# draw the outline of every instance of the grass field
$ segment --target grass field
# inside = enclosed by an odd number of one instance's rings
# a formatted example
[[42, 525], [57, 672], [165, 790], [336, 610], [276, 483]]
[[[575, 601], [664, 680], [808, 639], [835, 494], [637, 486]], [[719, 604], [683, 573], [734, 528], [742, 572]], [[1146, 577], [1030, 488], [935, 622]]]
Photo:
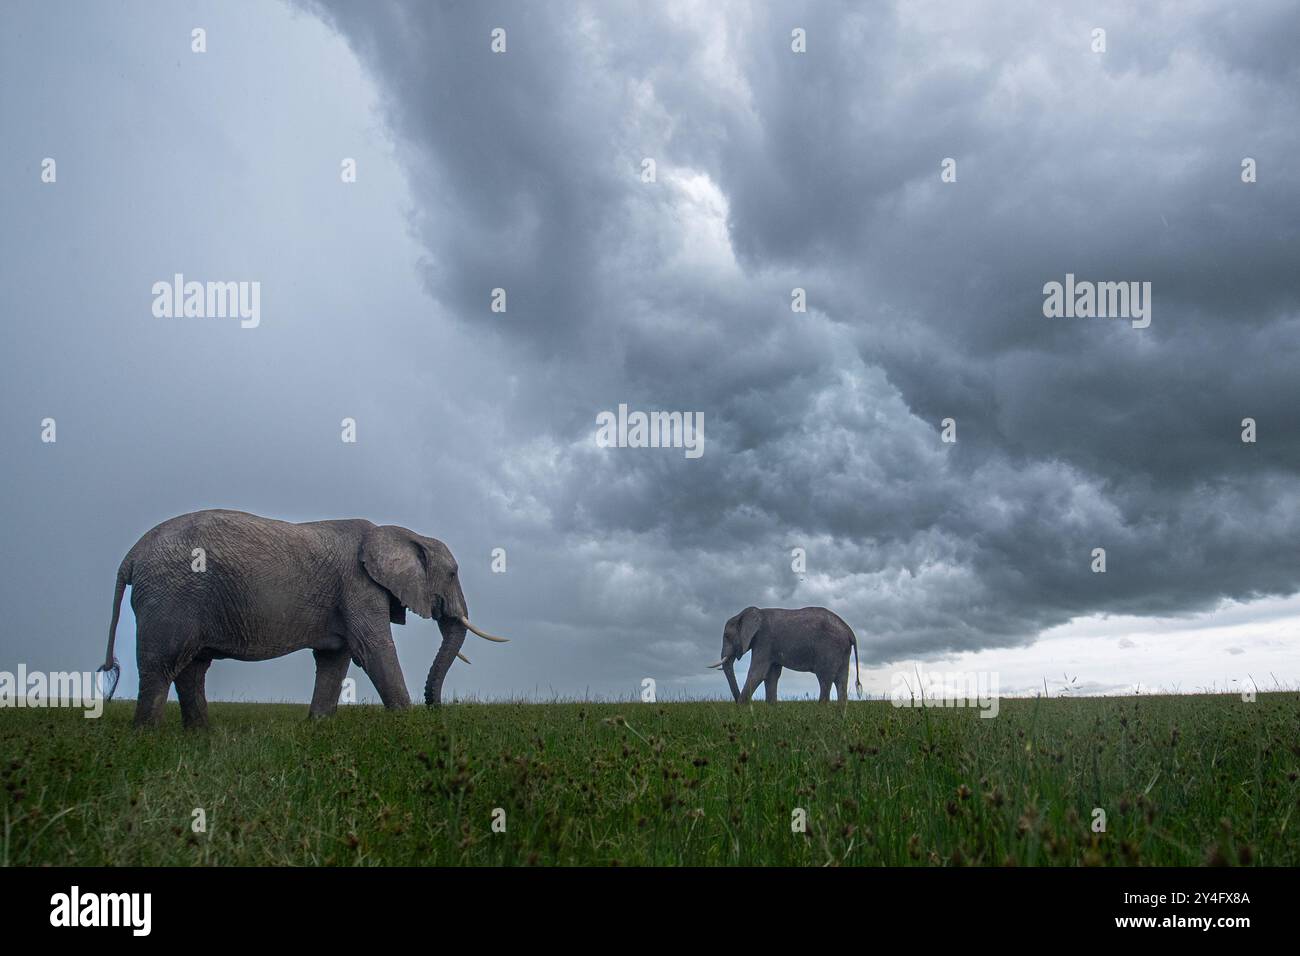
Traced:
[[[1300, 694], [1276, 692], [1250, 703], [1226, 696], [1003, 700], [998, 718], [982, 719], [975, 710], [896, 709], [885, 702], [753, 704], [464, 704], [392, 714], [370, 707], [343, 708], [331, 721], [307, 722], [305, 705], [213, 704], [211, 731], [185, 734], [173, 703], [161, 732], [131, 731], [132, 702], [113, 703], [98, 721], [71, 710], [0, 710], [0, 802], [3, 806], [0, 861], [9, 865], [159, 865], [718, 864], [1017, 865], [1229, 864], [1300, 865]], [[807, 811], [806, 833], [791, 832], [795, 808]], [[1092, 833], [1093, 809], [1106, 812], [1106, 833]], [[493, 808], [504, 809], [506, 833], [492, 832]], [[206, 814], [206, 833], [191, 832], [197, 807]]]

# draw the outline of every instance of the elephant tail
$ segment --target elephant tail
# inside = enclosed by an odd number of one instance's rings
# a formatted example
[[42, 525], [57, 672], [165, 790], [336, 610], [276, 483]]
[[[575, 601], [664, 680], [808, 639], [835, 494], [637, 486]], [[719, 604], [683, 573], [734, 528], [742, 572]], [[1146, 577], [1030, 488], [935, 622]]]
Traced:
[[855, 684], [858, 697], [862, 699], [862, 685], [860, 679], [860, 670], [858, 662], [858, 650], [857, 646], [856, 635], [854, 635], [852, 644], [854, 657], [854, 670]]
[[119, 663], [114, 655], [115, 633], [119, 621], [121, 604], [126, 587], [131, 581], [132, 562], [129, 555], [120, 566], [117, 574], [105, 663], [97, 670], [106, 674], [104, 682], [106, 699], [111, 700], [119, 680], [121, 669]]

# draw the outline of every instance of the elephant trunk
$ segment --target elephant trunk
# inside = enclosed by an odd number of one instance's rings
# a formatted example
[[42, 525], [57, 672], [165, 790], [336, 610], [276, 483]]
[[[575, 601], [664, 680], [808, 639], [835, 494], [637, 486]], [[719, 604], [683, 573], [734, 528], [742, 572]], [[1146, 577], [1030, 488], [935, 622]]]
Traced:
[[443, 639], [429, 672], [425, 686], [425, 702], [427, 706], [438, 706], [441, 702], [441, 695], [443, 682], [452, 662], [460, 651], [467, 633], [467, 627], [459, 620], [445, 615], [437, 621]]
[[440, 617], [444, 619], [448, 618], [454, 621], [460, 620], [468, 617], [467, 604], [463, 592], [458, 581], [454, 581], [450, 590], [443, 598]]
[[737, 703], [740, 699], [740, 690], [737, 683], [734, 672], [734, 659], [729, 657], [723, 661], [722, 668], [727, 678], [733, 698]]

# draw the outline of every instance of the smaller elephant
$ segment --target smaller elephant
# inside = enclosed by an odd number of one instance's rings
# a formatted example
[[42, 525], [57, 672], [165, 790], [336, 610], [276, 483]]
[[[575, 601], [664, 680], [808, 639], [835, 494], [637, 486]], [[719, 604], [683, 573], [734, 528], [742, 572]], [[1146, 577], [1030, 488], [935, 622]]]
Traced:
[[[853, 630], [837, 615], [824, 607], [807, 607], [799, 609], [759, 608], [751, 606], [729, 619], [724, 628], [721, 659], [709, 667], [724, 669], [735, 701], [749, 702], [760, 681], [765, 684], [767, 702], [776, 702], [778, 680], [784, 668], [816, 674], [820, 685], [820, 701], [829, 701], [832, 683], [836, 688], [838, 700], [847, 700], [847, 683], [850, 649], [853, 653], [856, 691], [861, 698], [862, 687], [857, 675], [857, 643]], [[748, 652], [752, 652], [750, 668], [743, 689], [738, 687], [734, 673], [734, 661]]]

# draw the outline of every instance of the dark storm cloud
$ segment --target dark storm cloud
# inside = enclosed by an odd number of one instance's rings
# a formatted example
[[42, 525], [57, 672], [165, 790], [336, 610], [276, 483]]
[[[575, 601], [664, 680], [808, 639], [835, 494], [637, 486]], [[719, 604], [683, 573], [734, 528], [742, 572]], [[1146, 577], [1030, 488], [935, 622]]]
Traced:
[[[1119, 4], [1069, 14], [1032, 4], [763, 7], [479, 4], [460, 6], [311, 4], [340, 31], [378, 81], [413, 190], [428, 293], [491, 344], [513, 386], [502, 408], [513, 437], [497, 490], [504, 501], [526, 498], [587, 562], [578, 573], [581, 611], [627, 625], [626, 612], [652, 614], [664, 632], [689, 636], [650, 657], [688, 665], [692, 640], [744, 604], [832, 603], [856, 624], [872, 659], [1030, 640], [1042, 628], [1091, 612], [1177, 613], [1298, 587], [1300, 413], [1295, 398], [1300, 190], [1288, 164], [1300, 145], [1293, 57], [1281, 37], [1296, 35], [1300, 14], [1283, 3], [1232, 16], [1215, 6], [1137, 13]], [[592, 446], [594, 414], [618, 405], [704, 411], [707, 451], [702, 459]], [[1070, 272], [1082, 279], [1152, 281], [1153, 324], [1141, 332], [1114, 320], [1046, 320], [1041, 286]], [[488, 290], [508, 289], [509, 314], [487, 316]], [[809, 550], [806, 581], [789, 571], [791, 547]], [[789, 312], [792, 287], [808, 288], [810, 314]], [[1244, 416], [1261, 422], [1257, 446], [1238, 440]], [[938, 421], [957, 419], [958, 444], [939, 444]], [[638, 181], [643, 155], [659, 162], [659, 184]], [[1108, 548], [1108, 574], [1089, 572], [1091, 548]], [[808, 54], [789, 52], [793, 26], [808, 30]], [[939, 161], [957, 158], [958, 183], [939, 182]], [[1244, 156], [1259, 162], [1259, 183], [1239, 181]], [[1107, 28], [1107, 53], [1089, 51], [1091, 28]], [[490, 52], [492, 28], [507, 29], [508, 53]]]

